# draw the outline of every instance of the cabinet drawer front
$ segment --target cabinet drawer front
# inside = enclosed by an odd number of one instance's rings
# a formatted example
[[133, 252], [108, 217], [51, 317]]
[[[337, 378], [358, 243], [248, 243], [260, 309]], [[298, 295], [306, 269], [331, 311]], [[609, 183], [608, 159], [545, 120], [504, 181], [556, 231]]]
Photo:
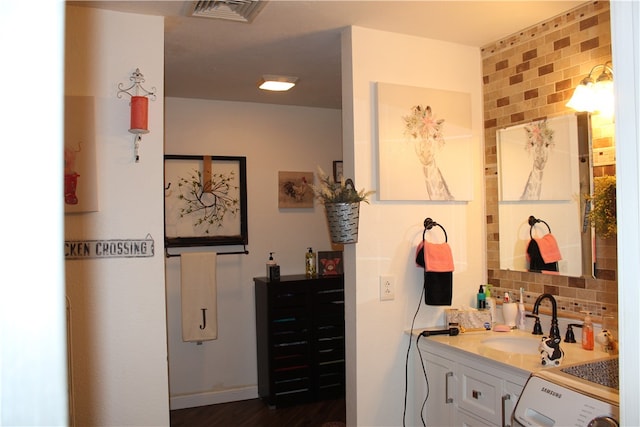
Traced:
[[278, 398], [278, 402], [283, 402], [282, 398], [284, 397], [298, 400], [310, 397], [312, 384], [309, 367], [301, 366], [284, 370], [276, 369], [274, 372], [274, 379], [272, 393]]
[[485, 420], [473, 416], [462, 411], [455, 414], [456, 420], [455, 425], [463, 427], [492, 427], [494, 424], [489, 423]]
[[344, 339], [344, 325], [340, 319], [327, 319], [326, 318], [327, 322], [320, 325], [316, 324], [315, 334], [318, 340], [327, 339]]
[[280, 358], [289, 357], [295, 355], [302, 355], [308, 358], [309, 356], [309, 349], [310, 347], [308, 342], [300, 341], [302, 342], [295, 342], [277, 345], [272, 346], [271, 350], [273, 361]]
[[344, 371], [341, 372], [325, 373], [319, 375], [317, 381], [317, 386], [318, 398], [321, 399], [336, 398], [344, 396], [345, 386], [345, 378]]
[[330, 288], [318, 289], [315, 293], [314, 297], [314, 301], [317, 305], [319, 303], [322, 304], [333, 303], [344, 304], [344, 292], [342, 288], [328, 287]]
[[273, 291], [270, 297], [270, 303], [272, 307], [276, 308], [299, 307], [305, 307], [307, 304], [308, 291], [302, 287], [286, 286]]
[[476, 369], [460, 364], [459, 367], [460, 372], [459, 393], [460, 397], [458, 403], [460, 408], [464, 409], [495, 424], [501, 424], [501, 400], [502, 380], [499, 378], [476, 370]]
[[318, 348], [316, 356], [318, 363], [330, 362], [339, 361], [344, 361], [345, 354], [343, 345], [337, 346], [331, 346], [322, 348]]
[[289, 344], [292, 343], [308, 342], [309, 338], [308, 331], [303, 329], [301, 330], [293, 329], [291, 330], [287, 330], [277, 331], [273, 333], [272, 341], [272, 345], [276, 345], [276, 346]]
[[284, 311], [274, 310], [273, 316], [270, 325], [273, 333], [288, 331], [300, 331], [308, 328], [309, 324], [309, 316], [301, 310], [294, 310]]
[[308, 358], [306, 354], [301, 354], [297, 353], [299, 354], [294, 354], [282, 356], [273, 359], [272, 370], [275, 372], [286, 372], [289, 370], [304, 368], [306, 369], [308, 365]]

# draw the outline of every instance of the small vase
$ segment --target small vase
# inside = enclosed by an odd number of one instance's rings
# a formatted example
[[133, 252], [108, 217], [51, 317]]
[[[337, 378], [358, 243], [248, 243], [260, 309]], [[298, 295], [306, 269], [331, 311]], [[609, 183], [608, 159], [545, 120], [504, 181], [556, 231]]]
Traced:
[[325, 207], [332, 243], [341, 244], [357, 243], [358, 239], [359, 208], [360, 204], [359, 201], [354, 203], [325, 203]]

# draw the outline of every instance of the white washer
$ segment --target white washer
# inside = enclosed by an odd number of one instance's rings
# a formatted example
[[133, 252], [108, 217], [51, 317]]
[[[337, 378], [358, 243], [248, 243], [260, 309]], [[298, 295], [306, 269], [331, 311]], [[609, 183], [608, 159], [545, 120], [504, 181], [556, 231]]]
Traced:
[[513, 412], [512, 421], [513, 426], [569, 426], [610, 427], [619, 425], [618, 357], [614, 356], [596, 361], [541, 370], [531, 375], [526, 384]]

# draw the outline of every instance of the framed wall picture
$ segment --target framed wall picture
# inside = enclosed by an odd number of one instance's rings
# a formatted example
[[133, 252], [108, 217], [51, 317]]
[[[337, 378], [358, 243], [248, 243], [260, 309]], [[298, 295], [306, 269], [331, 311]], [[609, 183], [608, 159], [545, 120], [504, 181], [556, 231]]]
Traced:
[[343, 175], [343, 162], [341, 161], [333, 161], [333, 173], [334, 181], [336, 182], [340, 182]]
[[318, 251], [318, 271], [319, 275], [324, 276], [335, 275], [339, 275], [343, 274], [343, 251]]
[[577, 158], [578, 158], [578, 131], [577, 118], [575, 113], [513, 126], [497, 131], [499, 190], [500, 201], [511, 201], [570, 200], [573, 194], [579, 194]]
[[64, 157], [64, 207], [65, 213], [81, 213], [98, 211], [98, 204], [96, 164], [95, 118], [94, 114], [95, 108], [94, 97], [86, 96], [65, 96]]
[[313, 172], [296, 172], [280, 171], [278, 174], [278, 208], [313, 208], [314, 194], [312, 188], [308, 184], [313, 184]]
[[473, 135], [471, 110], [471, 94], [467, 93], [383, 83], [377, 83], [378, 101], [377, 118], [378, 124], [379, 200], [393, 200], [468, 201], [473, 199], [473, 156], [468, 155], [479, 142], [479, 137]]
[[183, 155], [164, 155], [165, 177], [165, 246], [172, 247], [234, 245], [246, 245], [248, 241], [247, 212], [246, 157]]

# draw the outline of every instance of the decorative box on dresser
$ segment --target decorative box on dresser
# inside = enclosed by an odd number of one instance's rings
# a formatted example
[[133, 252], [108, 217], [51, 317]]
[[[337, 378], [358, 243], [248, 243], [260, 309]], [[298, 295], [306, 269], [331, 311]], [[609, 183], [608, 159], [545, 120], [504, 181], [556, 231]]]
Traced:
[[283, 406], [306, 402], [343, 397], [345, 392], [344, 309], [344, 280], [342, 275], [307, 277], [303, 275], [284, 275], [277, 281], [270, 281], [265, 277], [254, 278], [255, 288], [258, 377], [258, 394], [268, 405]]

